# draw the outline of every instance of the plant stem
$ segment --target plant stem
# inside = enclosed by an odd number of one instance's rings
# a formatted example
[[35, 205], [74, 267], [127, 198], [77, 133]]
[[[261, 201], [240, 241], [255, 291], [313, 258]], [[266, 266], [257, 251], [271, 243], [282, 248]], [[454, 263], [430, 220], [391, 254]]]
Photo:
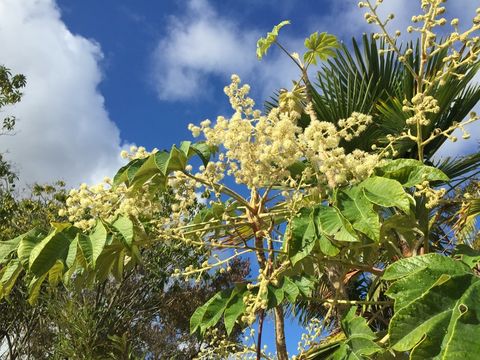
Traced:
[[261, 313], [259, 319], [258, 331], [257, 338], [257, 347], [256, 352], [257, 350], [256, 359], [259, 360], [260, 360], [262, 355], [261, 347], [262, 339], [263, 325], [265, 314], [265, 310], [261, 310]]
[[346, 305], [393, 305], [394, 301], [380, 301], [358, 300], [354, 300], [332, 299], [324, 299], [306, 298], [307, 300], [312, 301], [318, 303], [339, 304]]
[[277, 360], [288, 360], [288, 356], [285, 338], [284, 317], [283, 309], [280, 305], [274, 308], [275, 320], [275, 330], [276, 344]]
[[241, 195], [237, 193], [233, 190], [222, 184], [212, 183], [209, 182], [205, 180], [195, 176], [185, 171], [184, 170], [183, 174], [207, 186], [211, 186], [213, 189], [231, 197], [236, 200], [241, 204], [251, 211], [253, 211], [253, 210], [247, 200], [244, 199]]

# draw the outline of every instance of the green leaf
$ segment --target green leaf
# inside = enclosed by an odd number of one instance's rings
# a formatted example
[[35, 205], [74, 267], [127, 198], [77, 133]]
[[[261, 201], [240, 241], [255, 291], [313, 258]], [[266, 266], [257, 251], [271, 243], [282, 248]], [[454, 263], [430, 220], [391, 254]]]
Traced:
[[397, 207], [405, 212], [409, 212], [411, 199], [398, 181], [386, 178], [374, 176], [366, 179], [359, 185], [363, 187], [364, 193], [367, 199], [373, 203], [383, 207]]
[[113, 183], [115, 186], [120, 184], [126, 182], [128, 179], [126, 171], [130, 165], [130, 163], [128, 163], [120, 168], [114, 176], [113, 181]]
[[127, 183], [131, 181], [134, 177], [136, 173], [140, 168], [146, 160], [147, 159], [134, 159], [124, 166], [119, 169], [117, 173], [114, 177], [113, 182], [114, 185], [118, 185], [122, 183]]
[[65, 261], [67, 256], [70, 244], [76, 236], [75, 229], [67, 228], [59, 232], [56, 230], [51, 233], [46, 237], [31, 250], [29, 261], [29, 270], [38, 277], [40, 277], [47, 273], [57, 260]]
[[127, 217], [124, 216], [120, 216], [112, 225], [116, 230], [118, 230], [126, 244], [128, 248], [130, 248], [132, 244], [134, 235], [134, 225], [132, 221]]
[[282, 288], [283, 287], [276, 287], [270, 284], [267, 288], [267, 296], [268, 304], [266, 308], [271, 309], [281, 304], [285, 296], [284, 292]]
[[313, 215], [313, 210], [304, 208], [300, 210], [299, 215], [294, 218], [291, 223], [291, 239], [288, 250], [288, 255], [293, 265], [310, 254], [314, 247], [317, 237]]
[[284, 277], [284, 279], [282, 287], [284, 293], [286, 297], [291, 303], [295, 303], [297, 298], [300, 293], [300, 291], [297, 285], [289, 278], [288, 277]]
[[409, 351], [411, 359], [424, 359], [428, 358], [449, 359], [467, 359], [480, 351], [480, 344], [474, 335], [480, 327], [480, 278], [475, 275], [465, 263], [439, 254], [429, 254], [403, 259], [389, 266], [384, 275], [384, 279], [395, 281], [389, 288], [386, 294], [395, 300], [394, 313], [389, 326], [389, 333], [392, 349], [400, 352]]
[[396, 233], [400, 233], [405, 239], [411, 248], [421, 234], [417, 220], [412, 216], [407, 215], [403, 214], [395, 214], [385, 220], [382, 224], [380, 234], [381, 241], [384, 242], [389, 240], [396, 243], [398, 241], [398, 237]]
[[167, 176], [170, 172], [174, 171], [179, 170], [179, 171], [184, 170], [187, 163], [187, 154], [180, 150], [174, 145], [173, 145], [170, 152], [167, 158], [164, 152], [159, 152], [154, 155], [159, 155], [155, 157], [155, 162], [157, 166], [163, 174], [163, 175]]
[[335, 36], [324, 32], [320, 33], [316, 32], [309, 36], [305, 41], [305, 46], [308, 50], [304, 55], [304, 59], [305, 63], [309, 64], [311, 63], [315, 65], [317, 64], [317, 58], [323, 61], [327, 60], [330, 57], [334, 57], [336, 53], [335, 54], [335, 49], [339, 48], [340, 46]]
[[189, 150], [188, 154], [188, 158], [190, 158], [195, 154], [199, 156], [204, 166], [207, 166], [211, 158], [217, 151], [216, 147], [211, 146], [207, 144], [204, 142], [196, 142], [198, 143], [191, 144]]
[[440, 170], [432, 166], [428, 166], [417, 160], [413, 159], [398, 159], [394, 160], [390, 160], [385, 162], [374, 170], [380, 176], [396, 180], [401, 183], [405, 187], [411, 187], [420, 184], [424, 181], [434, 182], [435, 181], [440, 181], [444, 182], [449, 181], [448, 176]]
[[307, 164], [303, 161], [295, 161], [293, 164], [288, 167], [288, 171], [289, 171], [292, 178], [295, 179], [301, 176], [304, 171], [307, 167]]
[[48, 280], [51, 287], [56, 287], [61, 280], [62, 280], [64, 267], [64, 263], [61, 261], [57, 260], [54, 266], [49, 270], [48, 275]]
[[475, 267], [476, 265], [480, 263], [480, 250], [474, 249], [471, 247], [465, 244], [458, 244], [456, 247], [454, 254], [455, 254], [455, 257], [461, 259], [461, 261], [465, 263], [471, 268]]
[[213, 326], [220, 320], [230, 298], [232, 290], [221, 291], [217, 293], [211, 298], [202, 306], [197, 309], [191, 317], [190, 322], [190, 332], [193, 333], [198, 329], [200, 329], [200, 333], [204, 334], [205, 330]]
[[257, 58], [260, 60], [265, 56], [268, 50], [271, 46], [276, 40], [278, 36], [279, 32], [280, 29], [286, 25], [290, 24], [290, 21], [286, 20], [273, 27], [272, 31], [268, 33], [266, 37], [264, 39], [263, 37], [258, 40], [257, 45], [257, 51], [256, 49]]
[[96, 262], [96, 261], [102, 252], [106, 243], [107, 239], [107, 231], [103, 223], [99, 220], [96, 225], [93, 231], [89, 236], [89, 239], [91, 243], [92, 249], [92, 257], [91, 262], [94, 267]]
[[114, 259], [111, 271], [115, 279], [119, 282], [122, 280], [123, 276], [125, 260], [126, 250], [122, 249], [115, 253], [115, 254], [113, 258], [115, 258]]
[[[155, 176], [160, 174], [160, 171], [157, 166], [155, 160], [155, 154], [152, 154], [142, 162], [137, 163], [141, 167], [132, 167], [130, 171], [133, 175], [131, 178], [130, 182], [134, 187], [138, 188], [144, 185], [144, 184]], [[136, 169], [135, 173], [133, 173], [133, 169]]]
[[315, 286], [315, 283], [313, 279], [309, 277], [303, 276], [298, 276], [291, 278], [291, 279], [297, 287], [301, 294], [302, 294], [307, 297], [311, 297], [313, 291]]
[[0, 241], [0, 263], [1, 263], [13, 252], [17, 249], [21, 239], [26, 235], [24, 234], [13, 239], [5, 241]]
[[31, 252], [35, 246], [43, 240], [45, 236], [43, 232], [38, 229], [33, 229], [28, 232], [20, 236], [21, 238], [17, 251], [18, 257], [24, 267], [27, 268]]
[[352, 226], [349, 221], [342, 216], [342, 215], [336, 208], [328, 206], [319, 206], [318, 211], [316, 215], [316, 223], [319, 230], [323, 235], [330, 236], [337, 241], [354, 242], [360, 241], [356, 238], [354, 230]]
[[46, 273], [39, 277], [34, 277], [30, 282], [28, 288], [29, 296], [28, 300], [29, 304], [33, 306], [36, 302], [40, 293], [41, 287], [42, 284], [46, 277], [47, 277], [48, 273]]
[[95, 272], [96, 280], [99, 282], [105, 281], [109, 276], [116, 261], [117, 256], [120, 250], [112, 246], [106, 246], [103, 251], [98, 258], [96, 262]]
[[77, 255], [78, 245], [78, 234], [77, 236], [71, 243], [68, 250], [67, 256], [65, 260], [65, 264], [67, 268], [71, 268], [73, 265], [75, 261]]
[[[93, 265], [93, 248], [92, 243], [90, 237], [84, 234], [80, 233], [78, 233], [76, 239], [85, 260], [88, 265]], [[70, 256], [70, 260], [71, 262], [71, 258]]]
[[378, 214], [374, 209], [372, 203], [368, 200], [360, 187], [354, 187], [339, 194], [340, 206], [340, 210], [346, 219], [350, 221], [354, 229], [359, 231], [366, 235], [371, 239], [378, 242], [380, 238], [380, 222]]
[[320, 250], [324, 255], [333, 257], [339, 254], [340, 250], [340, 248], [339, 248], [333, 244], [331, 240], [326, 236], [325, 235], [321, 235], [319, 240], [319, 244]]
[[18, 277], [23, 269], [22, 265], [18, 259], [12, 259], [6, 266], [3, 270], [3, 274], [0, 280], [0, 298], [8, 296], [12, 289]]
[[365, 359], [377, 353], [383, 352], [382, 348], [374, 342], [376, 336], [367, 324], [366, 319], [362, 317], [356, 316], [357, 307], [352, 307], [345, 315], [341, 321], [341, 327], [346, 337], [342, 342], [338, 350], [333, 355], [332, 359]]
[[217, 293], [218, 296], [214, 296], [214, 299], [208, 306], [203, 317], [201, 326], [200, 326], [202, 335], [205, 331], [205, 330], [216, 325], [219, 320], [220, 320], [229, 300], [232, 289]]
[[240, 315], [244, 313], [245, 309], [245, 305], [243, 299], [247, 291], [246, 286], [242, 285], [236, 287], [232, 292], [227, 304], [224, 314], [224, 321], [226, 330], [228, 335], [230, 335], [237, 320]]

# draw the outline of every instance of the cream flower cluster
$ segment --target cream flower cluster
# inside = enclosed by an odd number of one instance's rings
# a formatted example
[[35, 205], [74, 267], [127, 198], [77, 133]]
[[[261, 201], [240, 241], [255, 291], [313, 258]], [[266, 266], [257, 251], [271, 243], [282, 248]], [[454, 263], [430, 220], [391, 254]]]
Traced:
[[188, 177], [183, 172], [176, 171], [168, 180], [168, 185], [173, 191], [173, 199], [170, 211], [169, 216], [164, 216], [164, 223], [162, 224], [163, 228], [173, 231], [177, 230], [177, 226], [183, 225], [191, 220], [189, 216], [197, 203], [197, 197], [196, 188], [201, 185], [195, 180]]
[[311, 118], [310, 125], [303, 131], [297, 123], [300, 116], [295, 92], [284, 94], [279, 107], [272, 109], [266, 116], [257, 110], [253, 110], [254, 102], [248, 96], [249, 87], [241, 86], [238, 75], [232, 75], [232, 85], [226, 87], [225, 91], [235, 112], [229, 119], [219, 115], [215, 124], [206, 119], [198, 126], [190, 125], [189, 128], [195, 137], [203, 133], [209, 145], [222, 146], [226, 152], [220, 155], [220, 162], [228, 163], [227, 174], [233, 176], [237, 183], [245, 184], [250, 188], [259, 188], [281, 183], [290, 177], [289, 167], [298, 161], [307, 160], [312, 163], [321, 181], [328, 183], [332, 187], [344, 184], [349, 181], [360, 180], [369, 175], [378, 161], [378, 156], [357, 150], [348, 155], [340, 145], [341, 140], [349, 141], [361, 134], [372, 121], [370, 116], [354, 113], [348, 118], [339, 121], [338, 128], [332, 123], [318, 120], [310, 103], [304, 110]]
[[376, 154], [367, 152], [357, 149], [346, 155], [344, 148], [340, 146], [341, 140], [349, 141], [361, 134], [372, 121], [372, 117], [366, 115], [354, 112], [349, 118], [338, 121], [339, 129], [334, 124], [324, 121], [318, 121], [312, 113], [310, 124], [299, 137], [299, 142], [305, 157], [311, 163], [315, 170], [320, 176], [320, 180], [325, 182], [332, 188], [348, 183], [352, 183], [360, 181], [369, 176], [381, 158]]
[[[252, 107], [254, 103], [248, 98], [245, 86], [238, 87], [239, 78], [235, 74], [232, 78], [232, 85], [226, 88], [226, 92], [235, 111], [234, 115], [230, 119], [220, 116], [212, 128], [209, 121], [202, 122], [201, 129], [209, 145], [222, 146], [226, 149], [224, 159], [228, 164], [228, 174], [234, 176], [237, 183], [246, 184], [249, 188], [266, 186], [279, 181], [289, 175], [287, 168], [302, 156], [296, 141], [296, 137], [302, 129], [296, 125], [296, 118], [292, 118], [289, 113], [282, 112], [277, 108], [273, 109], [267, 116], [262, 116], [259, 111], [254, 111]], [[198, 130], [194, 127], [190, 127], [194, 135], [198, 134]]]
[[[318, 344], [322, 336], [324, 329], [323, 322], [316, 318], [310, 319], [305, 328], [305, 332], [301, 336], [301, 341], [298, 342], [298, 347], [297, 347], [299, 354], [300, 354], [306, 351], [313, 345]], [[296, 360], [300, 358], [294, 356], [291, 360]]]
[[[457, 73], [458, 69], [467, 64], [472, 64], [476, 62], [480, 53], [480, 38], [478, 34], [480, 27], [480, 8], [477, 8], [470, 27], [460, 32], [459, 25], [459, 19], [455, 18], [449, 22], [453, 30], [446, 36], [442, 34], [443, 41], [439, 42], [440, 32], [436, 29], [448, 24], [447, 18], [443, 16], [446, 12], [446, 7], [442, 5], [447, 0], [421, 0], [422, 13], [411, 18], [413, 24], [406, 29], [410, 33], [417, 32], [421, 37], [422, 52], [427, 54], [427, 58], [431, 58], [446, 50], [447, 54], [442, 60], [445, 66], [434, 77], [427, 79], [420, 79], [426, 72], [421, 68], [419, 80], [428, 82], [428, 87], [436, 83], [444, 84], [449, 76], [463, 77], [465, 75]], [[374, 36], [376, 39], [384, 38], [389, 46], [388, 50], [380, 50], [381, 52], [392, 51], [397, 53], [400, 61], [404, 63], [408, 71], [415, 73], [414, 69], [408, 64], [407, 57], [413, 54], [413, 50], [407, 47], [403, 50], [397, 47], [396, 40], [400, 35], [401, 31], [396, 31], [394, 36], [389, 35], [385, 30], [389, 21], [393, 19], [395, 15], [391, 14], [384, 20], [379, 19], [378, 10], [382, 1], [367, 0], [358, 3], [359, 7], [369, 10], [365, 15], [367, 23], [379, 25], [383, 32]], [[422, 67], [428, 63], [426, 58]]]
[[[188, 215], [196, 204], [197, 196], [195, 189], [197, 183], [178, 171], [167, 182], [173, 192], [172, 197], [168, 202], [163, 198], [155, 198], [149, 191], [149, 184], [134, 190], [130, 189], [124, 184], [113, 186], [112, 179], [106, 177], [101, 184], [90, 186], [84, 183], [77, 189], [70, 190], [66, 203], [66, 208], [60, 210], [58, 215], [68, 217], [68, 220], [81, 229], [88, 230], [94, 226], [98, 218], [108, 221], [114, 221], [116, 217], [120, 215], [139, 218], [143, 221], [154, 220], [157, 230], [164, 232], [168, 230], [175, 229], [177, 225], [182, 224], [187, 221]], [[148, 152], [144, 147], [138, 147], [132, 146], [130, 152], [122, 151], [122, 156], [131, 160], [145, 158], [157, 151]]]
[[137, 159], [141, 159], [146, 158], [152, 154], [158, 152], [158, 149], [154, 148], [151, 152], [148, 152], [145, 147], [141, 146], [139, 147], [135, 146], [131, 146], [130, 148], [130, 152], [123, 150], [120, 154], [123, 159], [127, 159], [130, 161]]
[[72, 189], [66, 201], [66, 208], [59, 211], [59, 216], [68, 216], [69, 221], [81, 229], [88, 230], [94, 226], [98, 217], [107, 221], [112, 221], [119, 215], [141, 217], [151, 217], [154, 212], [158, 210], [155, 205], [151, 202], [146, 192], [142, 193], [137, 193], [132, 197], [127, 187], [123, 184], [113, 187], [111, 179], [105, 178], [103, 183], [94, 186], [90, 186], [83, 184], [77, 189]]
[[406, 124], [411, 125], [415, 125], [419, 124], [422, 126], [427, 126], [431, 123], [427, 116], [430, 113], [435, 114], [440, 112], [440, 108], [437, 101], [434, 97], [426, 95], [422, 93], [418, 93], [412, 98], [411, 103], [404, 99], [403, 108], [403, 112], [409, 112], [411, 111], [415, 114], [406, 120]]
[[428, 181], [425, 181], [420, 184], [416, 185], [416, 189], [414, 195], [418, 197], [424, 196], [427, 200], [425, 206], [427, 209], [431, 209], [438, 205], [441, 200], [443, 199], [447, 192], [445, 188], [433, 189], [430, 185]]

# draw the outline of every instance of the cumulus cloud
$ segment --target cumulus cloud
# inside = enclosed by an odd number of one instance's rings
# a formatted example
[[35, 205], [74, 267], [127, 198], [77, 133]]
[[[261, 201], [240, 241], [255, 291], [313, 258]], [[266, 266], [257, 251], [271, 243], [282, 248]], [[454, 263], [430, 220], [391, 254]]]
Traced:
[[1, 56], [0, 61], [15, 72], [24, 74], [27, 78], [27, 84], [22, 101], [9, 110], [19, 119], [14, 136], [5, 136], [0, 138], [0, 152], [8, 151], [7, 157], [17, 165], [23, 183], [43, 182], [61, 179], [74, 186], [83, 181], [94, 182], [106, 175], [112, 175], [122, 162], [119, 156], [121, 142], [118, 127], [110, 120], [104, 104], [104, 100], [97, 87], [103, 77], [99, 65], [102, 58], [102, 53], [99, 45], [93, 41], [72, 33], [62, 21], [60, 12], [54, 0], [1, 0], [0, 5], [0, 32]]
[[[243, 80], [259, 87], [259, 95], [264, 96], [280, 86], [286, 86], [290, 84], [289, 80], [298, 77], [298, 72], [290, 61], [284, 57], [271, 56], [261, 63], [256, 59], [255, 52], [256, 41], [266, 31], [242, 26], [234, 19], [224, 17], [217, 13], [207, 0], [189, 0], [186, 4], [186, 11], [181, 15], [171, 17], [165, 36], [160, 39], [153, 55], [153, 74], [158, 95], [161, 100], [189, 100], [209, 91], [208, 82], [211, 76], [218, 77], [227, 83], [229, 76], [233, 73], [240, 75]], [[282, 36], [285, 41], [293, 41]]]
[[[266, 31], [249, 26], [247, 30], [237, 20], [220, 15], [207, 0], [187, 0], [186, 11], [180, 15], [171, 17], [166, 35], [160, 39], [153, 56], [153, 74], [158, 95], [161, 100], [187, 100], [208, 94], [211, 77], [219, 77], [227, 83], [230, 73], [236, 73], [258, 90], [257, 94], [262, 100], [267, 99], [277, 88], [290, 86], [290, 80], [298, 78], [298, 70], [284, 54], [270, 54], [261, 63], [256, 60], [254, 52], [256, 40]], [[320, 23], [322, 29], [333, 33], [346, 40], [353, 36], [357, 37], [361, 34], [378, 31], [373, 25], [368, 25], [363, 18], [364, 11], [356, 6], [357, 1], [347, 0], [331, 0], [331, 11], [320, 16], [309, 20], [311, 31], [317, 30]], [[385, 18], [391, 13], [397, 15], [388, 27], [393, 31], [400, 29], [406, 34], [405, 28], [410, 24], [411, 16], [421, 12], [419, 2], [410, 0], [385, 0], [379, 11], [380, 15]], [[441, 151], [441, 155], [459, 155], [473, 151], [478, 144], [476, 134], [480, 133], [480, 122], [469, 127], [473, 135], [470, 141], [446, 142]], [[471, 0], [455, 0], [447, 3], [447, 18], [469, 19], [473, 17], [478, 4]], [[287, 29], [282, 34], [282, 43], [286, 43], [289, 49], [303, 49], [302, 39], [289, 37]]]

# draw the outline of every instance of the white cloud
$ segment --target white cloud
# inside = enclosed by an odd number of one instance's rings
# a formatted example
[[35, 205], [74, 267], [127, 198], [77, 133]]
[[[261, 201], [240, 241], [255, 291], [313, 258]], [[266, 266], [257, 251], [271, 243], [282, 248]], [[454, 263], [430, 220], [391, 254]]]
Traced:
[[202, 92], [206, 76], [213, 75], [223, 75], [235, 72], [243, 73], [251, 71], [253, 64], [251, 54], [254, 50], [256, 34], [246, 29], [239, 29], [237, 25], [220, 17], [205, 0], [192, 0], [188, 2], [186, 12], [182, 17], [171, 17], [166, 37], [160, 40], [154, 55], [155, 76], [158, 94], [161, 99], [174, 100], [191, 98]]
[[[347, 37], [353, 36], [357, 36], [363, 32], [379, 32], [379, 29], [374, 25], [368, 25], [364, 19], [364, 15], [367, 11], [367, 8], [360, 9], [357, 7], [358, 1], [354, 0], [330, 0], [333, 6], [332, 12], [323, 16], [322, 20], [326, 21], [327, 26], [333, 33]], [[411, 25], [411, 17], [421, 13], [420, 0], [384, 0], [378, 9], [379, 15], [384, 21], [389, 14], [393, 13], [395, 17], [388, 25], [389, 31], [401, 30], [405, 35], [407, 26]], [[445, 6], [447, 10], [445, 16], [448, 20], [457, 17], [461, 19], [460, 28], [472, 23], [470, 21], [475, 15], [475, 11], [480, 5], [480, 1], [476, 0], [451, 0], [446, 2]], [[338, 24], [345, 24], [345, 26], [338, 26]]]
[[[153, 72], [158, 95], [161, 100], [187, 100], [200, 97], [209, 92], [208, 81], [210, 76], [218, 76], [227, 84], [229, 76], [233, 73], [240, 75], [245, 82], [251, 83], [254, 88], [258, 86], [257, 91], [260, 96], [264, 97], [269, 95], [277, 88], [290, 85], [290, 79], [298, 78], [298, 72], [294, 65], [284, 56], [279, 57], [269, 55], [266, 60], [259, 62], [256, 58], [255, 52], [256, 40], [267, 31], [258, 29], [242, 27], [236, 20], [223, 17], [217, 13], [207, 0], [188, 0], [186, 10], [182, 15], [171, 17], [166, 36], [160, 39], [153, 56]], [[291, 41], [282, 34], [282, 41]]]
[[[333, 12], [336, 16], [329, 14], [321, 17], [321, 21], [325, 24], [329, 31], [346, 39], [353, 36], [357, 37], [363, 33], [379, 32], [379, 29], [374, 25], [370, 25], [366, 23], [363, 16], [367, 9], [359, 9], [356, 5], [359, 1], [347, 0], [336, 0], [333, 4]], [[406, 28], [411, 24], [411, 16], [421, 13], [420, 2], [416, 0], [384, 0], [379, 9], [379, 14], [383, 20], [391, 13], [395, 14], [395, 18], [389, 25], [389, 31], [401, 30], [403, 34], [402, 37], [407, 38]], [[456, 131], [455, 135], [460, 139], [456, 142], [446, 141], [436, 154], [437, 158], [449, 156], [453, 157], [468, 154], [479, 150], [480, 120], [466, 127], [472, 137], [467, 140], [462, 140], [462, 131]], [[445, 15], [446, 19], [460, 18], [460, 29], [464, 29], [471, 24], [471, 20], [475, 15], [475, 11], [480, 5], [480, 0], [450, 0], [445, 4], [447, 11]], [[477, 74], [474, 82], [480, 82], [480, 74]], [[477, 105], [475, 110], [480, 113], [480, 106]], [[338, 26], [338, 24], [348, 24], [348, 26]]]
[[122, 164], [118, 154], [120, 150], [120, 141], [119, 131], [115, 124], [110, 120], [104, 104], [104, 99], [97, 88], [102, 78], [99, 62], [102, 58], [102, 53], [99, 45], [93, 41], [71, 33], [62, 21], [59, 10], [53, 0], [0, 0], [0, 27], [1, 61], [14, 72], [24, 74], [27, 78], [27, 84], [22, 101], [9, 110], [19, 118], [15, 136], [5, 136], [0, 139], [0, 152], [9, 151], [8, 158], [15, 163], [20, 172], [22, 182], [27, 184], [37, 181], [41, 182], [63, 179], [73, 186], [83, 181], [94, 182], [106, 175], [111, 175]]

